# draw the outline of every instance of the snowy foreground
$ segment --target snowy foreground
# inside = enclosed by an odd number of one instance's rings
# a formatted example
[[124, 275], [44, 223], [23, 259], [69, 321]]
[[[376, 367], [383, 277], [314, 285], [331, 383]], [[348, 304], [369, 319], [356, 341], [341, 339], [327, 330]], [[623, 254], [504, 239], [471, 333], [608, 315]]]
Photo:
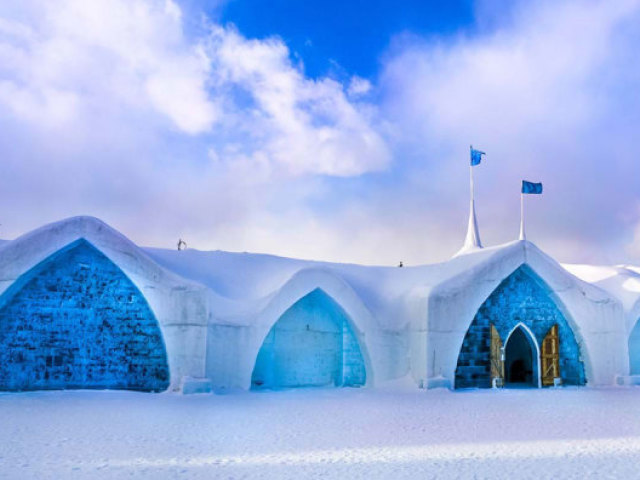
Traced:
[[40, 392], [0, 395], [0, 478], [20, 479], [105, 478], [388, 478], [637, 478], [640, 467], [640, 387], [615, 389], [568, 388], [555, 390], [436, 391], [368, 389], [306, 390], [225, 395], [202, 395], [148, 394], [128, 392]]

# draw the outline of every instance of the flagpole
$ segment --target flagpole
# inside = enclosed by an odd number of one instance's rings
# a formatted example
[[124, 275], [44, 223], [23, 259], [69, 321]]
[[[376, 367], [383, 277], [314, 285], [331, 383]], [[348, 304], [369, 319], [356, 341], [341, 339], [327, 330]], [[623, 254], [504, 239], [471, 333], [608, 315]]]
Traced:
[[[474, 177], [473, 170], [474, 166], [470, 160], [469, 172], [470, 186], [470, 203], [469, 220], [467, 233], [463, 247], [460, 252], [477, 248], [483, 248], [480, 239], [475, 211], [474, 186]], [[474, 152], [472, 146], [470, 146], [470, 152]]]
[[521, 207], [520, 211], [521, 215], [520, 230], [519, 240], [526, 240], [525, 230], [524, 209], [524, 193], [521, 193]]
[[474, 202], [474, 185], [473, 170], [473, 166], [470, 165], [469, 169], [470, 171], [470, 197], [471, 203], [473, 206]]

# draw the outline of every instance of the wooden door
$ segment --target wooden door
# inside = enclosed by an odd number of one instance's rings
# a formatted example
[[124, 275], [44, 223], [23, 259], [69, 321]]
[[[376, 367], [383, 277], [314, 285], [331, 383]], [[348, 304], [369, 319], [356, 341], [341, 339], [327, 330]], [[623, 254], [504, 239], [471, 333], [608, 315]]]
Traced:
[[548, 331], [542, 343], [541, 360], [541, 365], [542, 371], [541, 373], [542, 385], [547, 386], [554, 385], [554, 378], [560, 378], [559, 355], [559, 348], [558, 325], [554, 324]]
[[503, 346], [499, 333], [492, 323], [490, 326], [490, 337], [491, 335], [490, 350], [491, 376], [492, 384], [495, 378], [499, 379], [497, 382], [497, 386], [504, 386], [504, 373]]

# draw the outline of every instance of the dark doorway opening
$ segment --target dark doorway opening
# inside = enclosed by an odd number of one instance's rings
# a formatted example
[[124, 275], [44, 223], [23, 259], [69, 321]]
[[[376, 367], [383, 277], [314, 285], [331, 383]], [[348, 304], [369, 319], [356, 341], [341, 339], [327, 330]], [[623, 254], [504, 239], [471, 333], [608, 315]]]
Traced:
[[519, 326], [510, 336], [505, 347], [505, 374], [507, 386], [522, 387], [537, 387], [537, 373], [536, 350], [529, 335]]

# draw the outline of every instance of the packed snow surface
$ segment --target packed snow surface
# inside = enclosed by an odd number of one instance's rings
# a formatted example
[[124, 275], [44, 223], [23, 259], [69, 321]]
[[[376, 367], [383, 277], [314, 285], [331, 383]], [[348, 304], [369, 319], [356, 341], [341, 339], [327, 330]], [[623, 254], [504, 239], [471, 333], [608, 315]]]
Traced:
[[130, 392], [80, 391], [37, 392], [0, 395], [0, 478], [6, 479], [217, 478], [369, 478], [492, 478], [637, 478], [640, 449], [640, 388], [608, 389], [578, 388], [512, 390], [426, 391], [396, 387], [392, 389], [314, 389], [222, 395], [147, 394]]

